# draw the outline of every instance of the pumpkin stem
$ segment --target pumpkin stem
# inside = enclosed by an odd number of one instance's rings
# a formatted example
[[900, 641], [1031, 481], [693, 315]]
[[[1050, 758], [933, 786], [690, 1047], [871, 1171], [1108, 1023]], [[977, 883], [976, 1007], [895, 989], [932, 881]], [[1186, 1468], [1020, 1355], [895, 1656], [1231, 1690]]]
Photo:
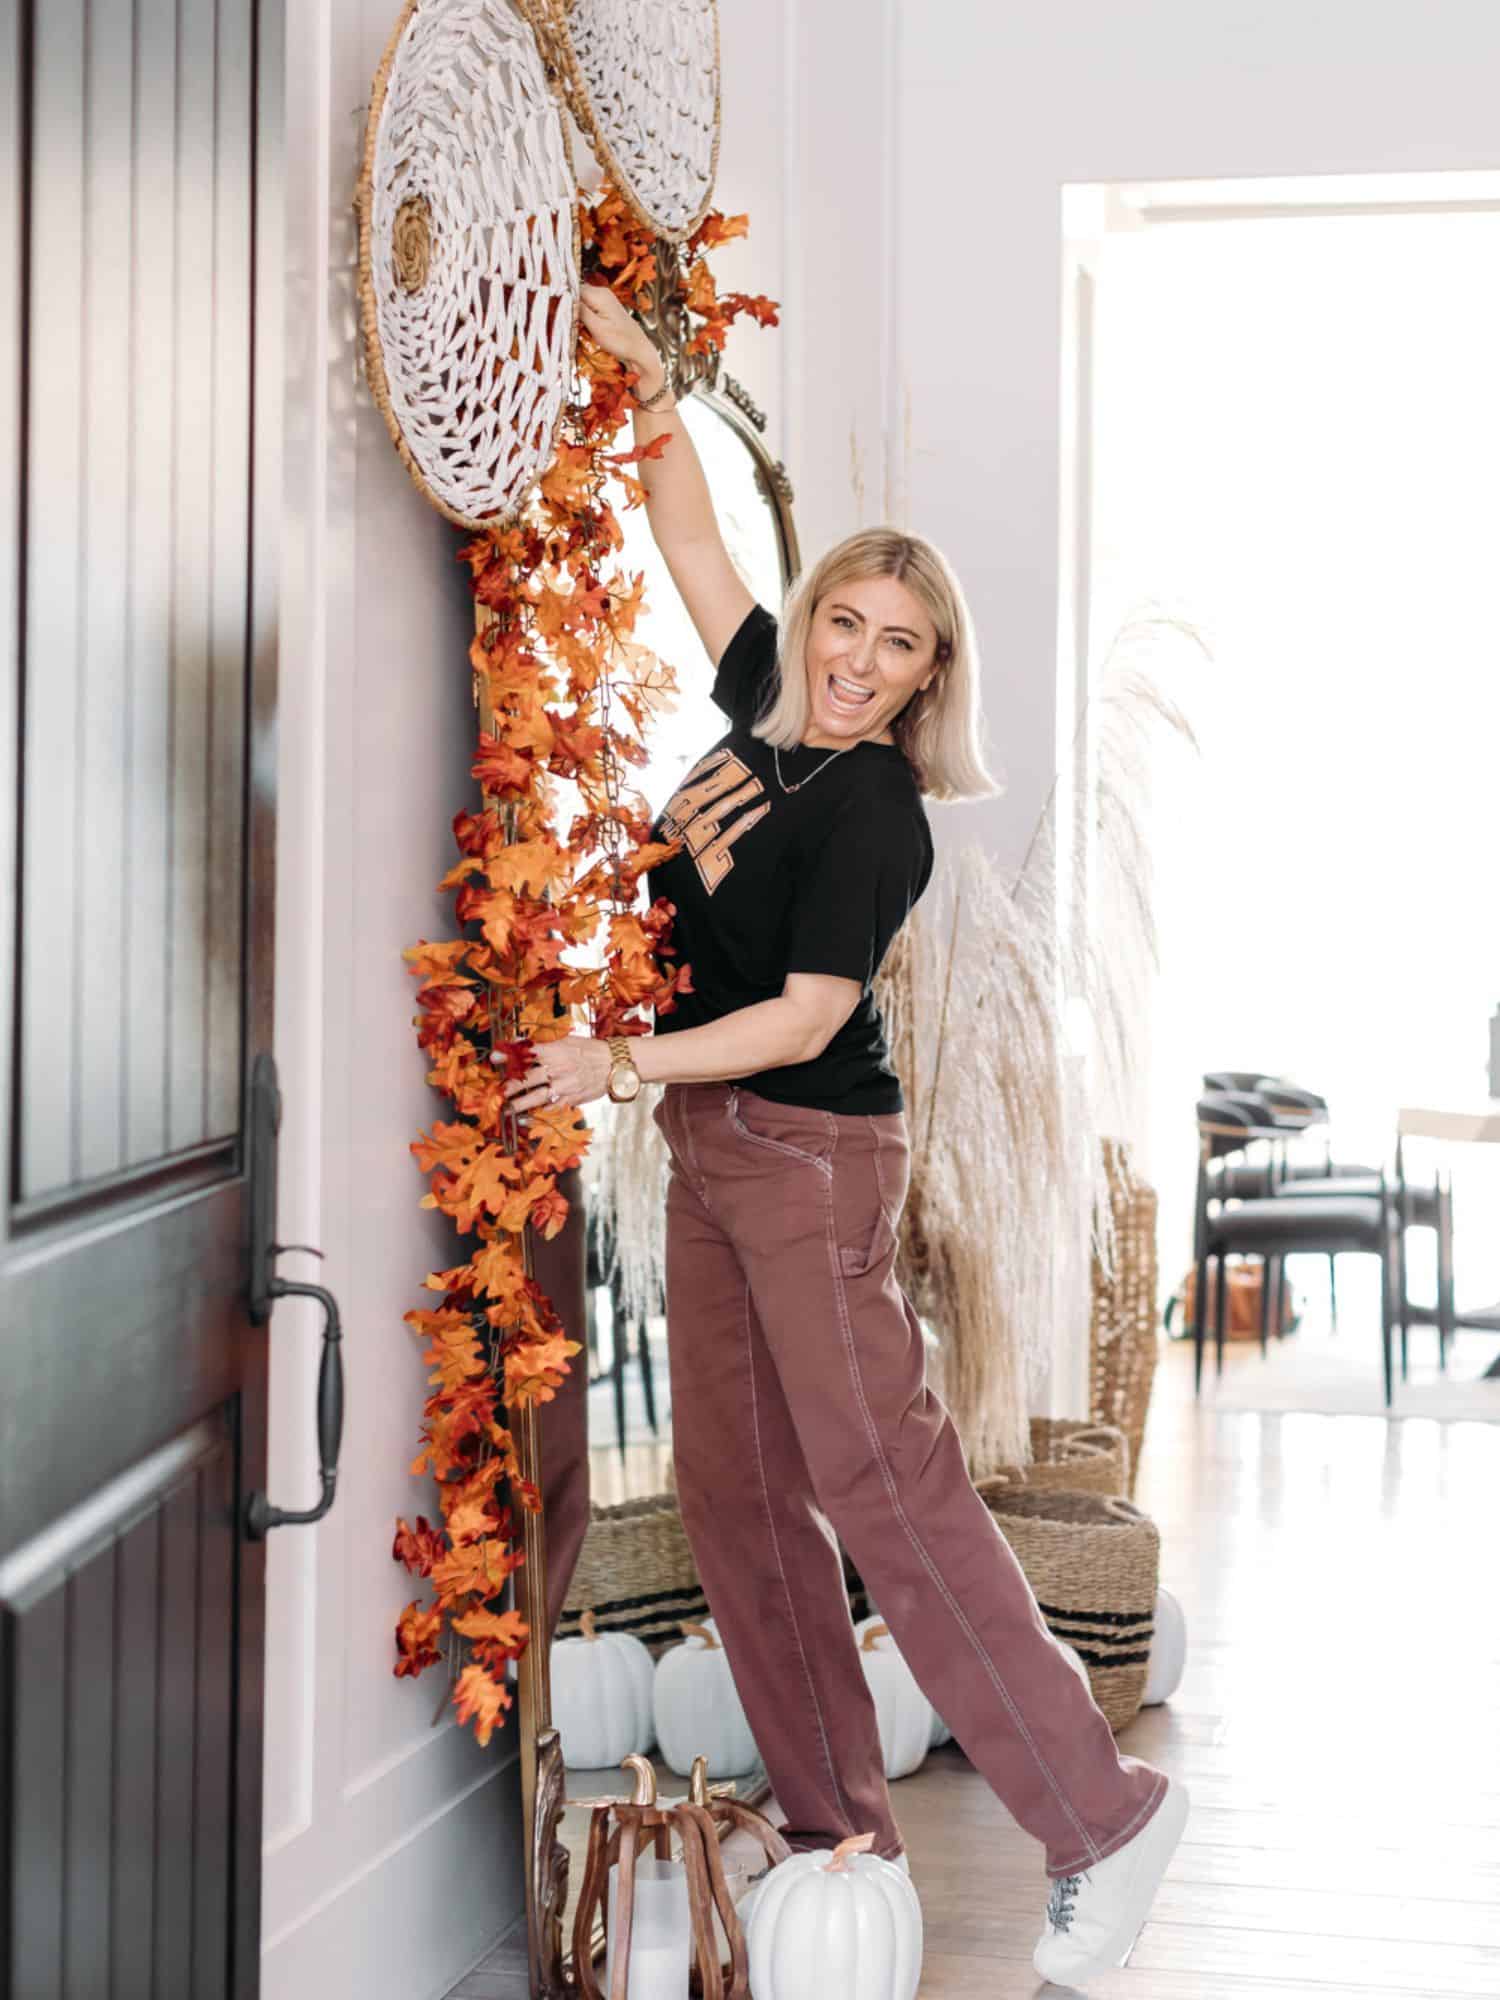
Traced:
[[837, 1845], [828, 1866], [828, 1872], [843, 1872], [848, 1860], [855, 1854], [867, 1852], [872, 1849], [875, 1837], [872, 1831], [847, 1838]]
[[633, 1771], [635, 1779], [634, 1795], [630, 1803], [637, 1806], [655, 1806], [657, 1796], [655, 1768], [649, 1759], [639, 1753], [631, 1753], [622, 1762], [622, 1769]]
[[595, 1622], [595, 1614], [592, 1608], [584, 1610], [581, 1616], [580, 1623], [581, 1636], [586, 1640], [592, 1642], [596, 1641], [597, 1637]]
[[719, 1646], [715, 1635], [704, 1626], [690, 1621], [683, 1621], [680, 1628], [685, 1636], [702, 1640], [707, 1650], [718, 1650]]
[[883, 1623], [877, 1623], [867, 1628], [862, 1641], [861, 1650], [865, 1652], [876, 1650], [876, 1645], [879, 1640], [890, 1635], [888, 1626]]
[[709, 1797], [708, 1788], [708, 1766], [706, 1757], [700, 1754], [694, 1758], [691, 1769], [689, 1800], [694, 1806], [707, 1806]]

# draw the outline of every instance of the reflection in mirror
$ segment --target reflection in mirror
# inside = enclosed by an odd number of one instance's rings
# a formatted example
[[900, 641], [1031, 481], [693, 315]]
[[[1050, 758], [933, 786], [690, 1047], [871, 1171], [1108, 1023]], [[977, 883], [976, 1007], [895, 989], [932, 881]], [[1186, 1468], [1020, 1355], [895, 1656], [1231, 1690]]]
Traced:
[[[765, 1797], [765, 1779], [726, 1668], [672, 1494], [671, 1407], [663, 1300], [645, 1312], [627, 1313], [619, 1274], [608, 1283], [596, 1216], [585, 1227], [535, 1245], [536, 1277], [576, 1337], [587, 1339], [570, 1382], [541, 1414], [541, 1480], [546, 1506], [548, 1608], [553, 1630], [552, 1709], [567, 1762], [567, 1796], [579, 1799], [622, 1791], [621, 1757], [642, 1750], [653, 1755], [662, 1796], [684, 1794], [689, 1770], [682, 1747], [671, 1765], [657, 1743], [691, 1745], [710, 1755], [712, 1780], [733, 1779], [737, 1796], [752, 1803]], [[797, 558], [786, 496], [757, 436], [734, 404], [712, 392], [697, 392], [678, 406], [707, 475], [723, 540], [755, 600], [778, 613]], [[729, 726], [709, 696], [715, 673], [654, 543], [643, 507], [627, 508], [618, 488], [608, 495], [625, 534], [620, 567], [644, 575], [646, 609], [635, 636], [674, 668], [679, 689], [675, 708], [658, 715], [649, 743], [651, 763], [631, 777], [655, 813], [690, 766]], [[604, 1098], [586, 1107], [594, 1138], [588, 1167], [559, 1183], [566, 1197], [589, 1190], [594, 1161], [613, 1136], [628, 1144], [642, 1168], [618, 1213], [622, 1241], [632, 1230], [664, 1232], [665, 1153], [649, 1117], [654, 1090], [644, 1105], [617, 1108]], [[569, 1938], [588, 1820], [582, 1813], [565, 1813], [560, 1831], [574, 1858], [563, 1937]], [[572, 801], [559, 799], [559, 820], [566, 824]], [[611, 1121], [634, 1120], [628, 1136]]]

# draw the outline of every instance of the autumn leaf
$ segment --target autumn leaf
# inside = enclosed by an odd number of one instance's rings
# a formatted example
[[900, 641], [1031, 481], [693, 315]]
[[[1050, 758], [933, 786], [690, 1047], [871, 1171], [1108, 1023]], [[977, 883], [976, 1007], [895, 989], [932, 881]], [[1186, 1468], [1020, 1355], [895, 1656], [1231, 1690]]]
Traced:
[[399, 1656], [393, 1670], [396, 1677], [415, 1676], [441, 1658], [438, 1646], [443, 1614], [436, 1608], [423, 1610], [418, 1600], [414, 1600], [403, 1609], [397, 1621], [396, 1636]]
[[448, 1532], [455, 1546], [462, 1545], [494, 1532], [498, 1524], [495, 1507], [491, 1496], [480, 1491], [454, 1501], [444, 1516]]
[[576, 715], [553, 717], [554, 746], [548, 761], [551, 768], [560, 775], [572, 775], [596, 763], [604, 746], [605, 739], [603, 730], [581, 720]]
[[493, 1541], [479, 1541], [454, 1548], [445, 1559], [435, 1564], [430, 1574], [433, 1585], [444, 1597], [458, 1597], [472, 1594], [488, 1600], [503, 1587], [506, 1579], [520, 1563], [516, 1552], [503, 1549]]
[[475, 1252], [473, 1267], [478, 1287], [485, 1296], [508, 1304], [524, 1280], [524, 1269], [520, 1251], [513, 1236], [501, 1234], [486, 1242]]
[[540, 1106], [527, 1115], [532, 1145], [530, 1160], [534, 1167], [558, 1174], [581, 1164], [590, 1131], [579, 1107], [561, 1105], [556, 1107]]
[[425, 1289], [445, 1293], [467, 1291], [473, 1288], [475, 1280], [474, 1270], [471, 1263], [429, 1273], [423, 1281]]
[[613, 466], [622, 468], [632, 464], [661, 458], [672, 439], [673, 432], [662, 432], [644, 443], [622, 452], [601, 454], [605, 461]]
[[718, 211], [709, 211], [688, 238], [688, 248], [693, 254], [708, 248], [716, 248], [727, 242], [746, 235], [749, 227], [749, 217], [747, 213], [727, 217]]
[[553, 464], [541, 481], [541, 491], [547, 502], [560, 507], [577, 507], [587, 500], [591, 484], [597, 477], [593, 461], [593, 452], [586, 446], [563, 443], [559, 448]]
[[515, 1654], [523, 1652], [528, 1640], [530, 1627], [517, 1611], [497, 1613], [478, 1609], [455, 1617], [452, 1621], [453, 1629], [463, 1636], [486, 1640]]
[[553, 1186], [531, 1205], [529, 1220], [545, 1239], [550, 1240], [558, 1235], [565, 1224], [571, 1205]]
[[503, 1056], [503, 1062], [495, 1066], [507, 1082], [524, 1076], [533, 1064], [534, 1057], [533, 1046], [529, 1039], [517, 1038], [498, 1038], [493, 1043], [492, 1054]]
[[527, 789], [534, 778], [534, 763], [530, 757], [497, 734], [481, 734], [478, 739], [478, 748], [470, 773], [486, 792], [500, 793]]
[[471, 946], [466, 940], [458, 940], [433, 945], [421, 940], [417, 946], [407, 948], [402, 952], [412, 972], [426, 982], [455, 981]]
[[570, 880], [573, 871], [569, 860], [553, 840], [544, 837], [529, 841], [519, 841], [500, 848], [487, 863], [488, 878], [495, 888], [540, 895], [553, 884]]
[[469, 1664], [459, 1675], [455, 1686], [454, 1705], [459, 1722], [476, 1721], [475, 1736], [481, 1746], [487, 1745], [495, 1728], [511, 1705], [512, 1698], [506, 1685], [477, 1664]]
[[425, 1517], [418, 1514], [414, 1530], [403, 1518], [398, 1519], [397, 1530], [392, 1550], [393, 1558], [404, 1565], [410, 1572], [428, 1576], [433, 1565], [447, 1550], [442, 1531], [433, 1529]]
[[448, 1317], [457, 1322], [435, 1329], [423, 1359], [432, 1365], [427, 1380], [446, 1389], [460, 1386], [463, 1382], [485, 1372], [484, 1352], [467, 1315], [455, 1314]]

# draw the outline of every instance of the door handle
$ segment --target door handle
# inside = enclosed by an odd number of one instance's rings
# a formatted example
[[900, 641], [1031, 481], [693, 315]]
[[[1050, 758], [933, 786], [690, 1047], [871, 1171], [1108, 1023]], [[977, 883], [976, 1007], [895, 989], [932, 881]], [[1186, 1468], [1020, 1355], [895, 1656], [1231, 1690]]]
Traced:
[[246, 1504], [245, 1525], [251, 1539], [262, 1540], [271, 1527], [313, 1523], [327, 1513], [334, 1499], [343, 1422], [343, 1377], [341, 1353], [341, 1325], [338, 1305], [332, 1293], [321, 1285], [271, 1277], [270, 1299], [299, 1295], [320, 1301], [324, 1311], [323, 1340], [317, 1391], [317, 1427], [322, 1493], [317, 1505], [305, 1510], [290, 1510], [273, 1506], [263, 1491], [252, 1491]]
[[321, 1285], [283, 1278], [274, 1271], [274, 1260], [288, 1248], [273, 1241], [276, 1208], [277, 1150], [281, 1103], [273, 1057], [264, 1052], [256, 1057], [252, 1072], [249, 1129], [250, 1287], [249, 1308], [251, 1320], [259, 1326], [268, 1322], [276, 1299], [302, 1296], [320, 1302], [324, 1315], [316, 1414], [321, 1495], [315, 1507], [303, 1510], [282, 1509], [271, 1504], [263, 1491], [251, 1491], [245, 1506], [244, 1527], [250, 1539], [261, 1540], [275, 1526], [313, 1523], [328, 1513], [334, 1499], [343, 1423], [344, 1399], [340, 1312], [333, 1293]]

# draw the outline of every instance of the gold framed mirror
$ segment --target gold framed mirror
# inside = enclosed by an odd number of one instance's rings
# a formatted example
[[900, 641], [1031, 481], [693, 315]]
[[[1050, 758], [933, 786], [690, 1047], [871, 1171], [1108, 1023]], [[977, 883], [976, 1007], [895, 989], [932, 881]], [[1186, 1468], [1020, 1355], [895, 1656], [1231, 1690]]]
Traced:
[[[590, 1285], [587, 1204], [572, 1196], [574, 1207], [557, 1238], [529, 1245], [532, 1268], [584, 1350], [573, 1359], [577, 1378], [553, 1405], [516, 1412], [513, 1426], [521, 1474], [543, 1490], [543, 1515], [520, 1512], [525, 1560], [514, 1580], [515, 1603], [534, 1635], [516, 1670], [526, 1868], [527, 1950], [530, 1992], [540, 2000], [577, 1993], [569, 1940], [586, 1819], [564, 1814], [568, 1798], [591, 1798], [619, 1789], [619, 1772], [567, 1764], [567, 1745], [553, 1722], [549, 1640], [576, 1632], [583, 1605], [548, 1568], [548, 1523], [567, 1513], [558, 1544], [571, 1577], [594, 1565], [587, 1533], [579, 1549], [580, 1507], [591, 1494], [593, 1521], [606, 1509], [666, 1492], [670, 1483], [670, 1416], [666, 1407], [665, 1324], [660, 1316], [635, 1329], [643, 1392], [637, 1400], [622, 1396], [625, 1330], [608, 1306], [608, 1288]], [[725, 540], [753, 595], [775, 611], [800, 565], [790, 481], [762, 438], [766, 418], [739, 384], [720, 372], [716, 356], [687, 358], [678, 328], [647, 320], [673, 364], [681, 414], [703, 463]], [[684, 769], [727, 725], [708, 698], [714, 672], [652, 541], [643, 509], [617, 508], [626, 539], [621, 567], [645, 572], [648, 611], [638, 634], [677, 669], [681, 694], [638, 781], [654, 810], [665, 801]], [[758, 1766], [732, 1775], [738, 1798], [753, 1804], [767, 1797], [767, 1782]], [[678, 1632], [671, 1611], [646, 1635], [657, 1649]], [[664, 1795], [683, 1786], [658, 1755], [658, 1780]], [[590, 1126], [609, 1116], [608, 1104], [590, 1106]]]

